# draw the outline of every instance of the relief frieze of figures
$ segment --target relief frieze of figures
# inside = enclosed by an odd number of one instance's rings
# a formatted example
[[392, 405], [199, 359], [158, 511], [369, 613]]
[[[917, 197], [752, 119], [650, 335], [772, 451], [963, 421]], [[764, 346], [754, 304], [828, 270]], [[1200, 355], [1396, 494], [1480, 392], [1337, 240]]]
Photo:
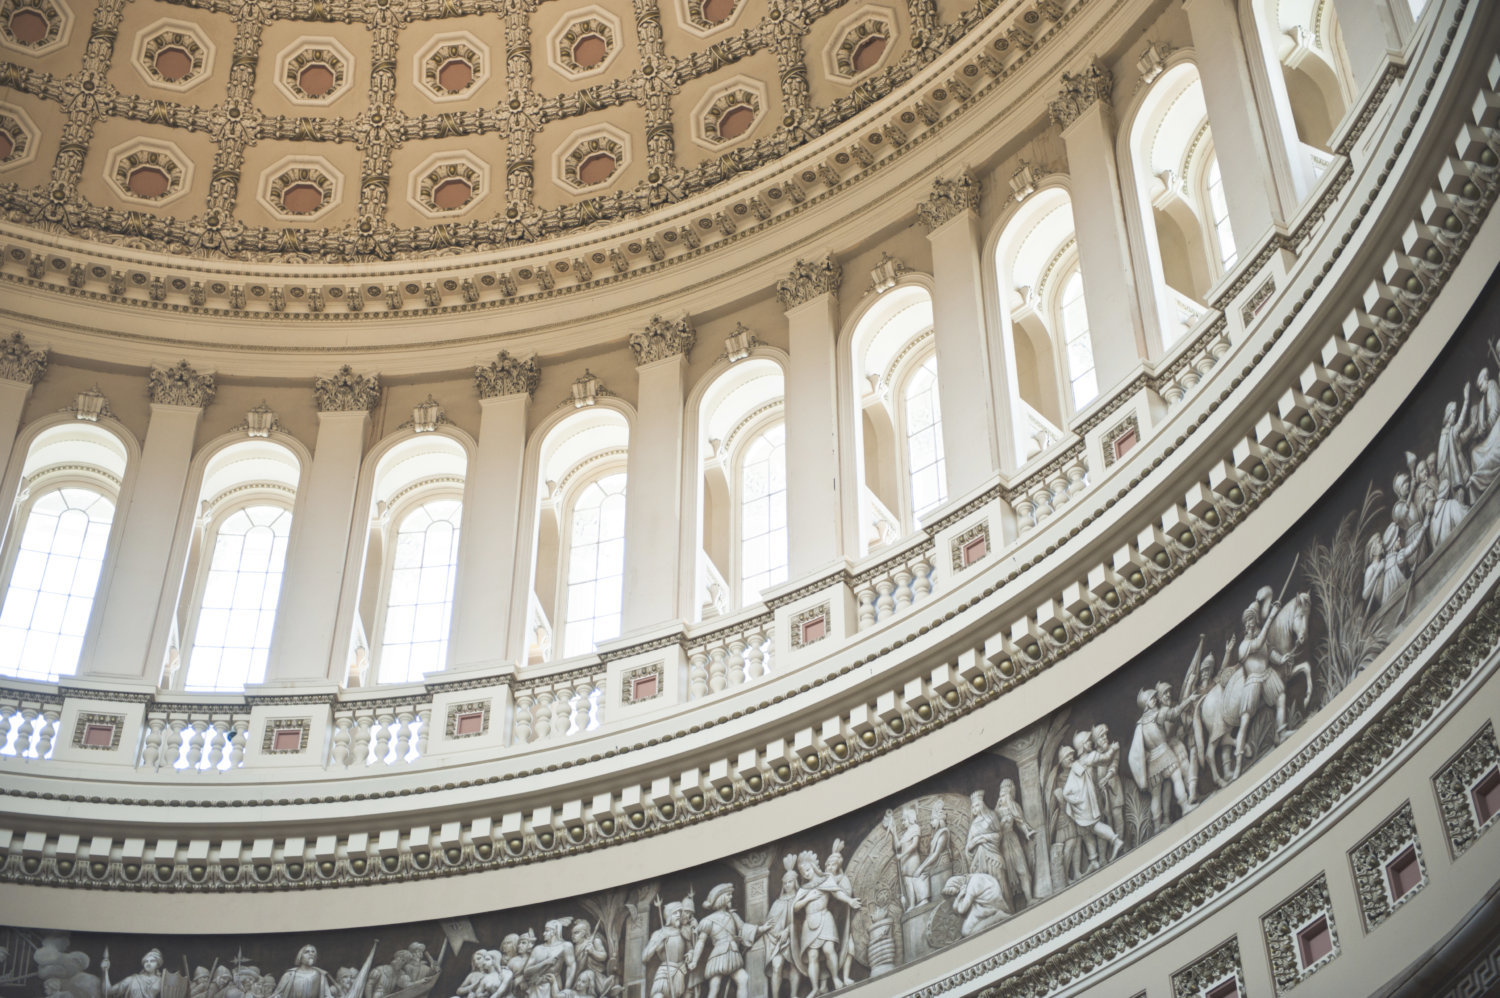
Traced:
[[301, 934], [162, 936], [0, 927], [0, 998], [749, 998], [803, 998], [838, 991], [911, 964], [1041, 905], [1059, 917], [1088, 898], [1086, 880], [1223, 793], [1228, 800], [1260, 759], [1330, 705], [1443, 589], [1496, 522], [1500, 472], [1500, 353], [1488, 334], [1500, 312], [1497, 299], [1481, 306], [1410, 399], [1338, 482], [1248, 569], [1135, 659], [1071, 701], [960, 764], [833, 822], [772, 841], [753, 851], [647, 881], [532, 906], [428, 922]]

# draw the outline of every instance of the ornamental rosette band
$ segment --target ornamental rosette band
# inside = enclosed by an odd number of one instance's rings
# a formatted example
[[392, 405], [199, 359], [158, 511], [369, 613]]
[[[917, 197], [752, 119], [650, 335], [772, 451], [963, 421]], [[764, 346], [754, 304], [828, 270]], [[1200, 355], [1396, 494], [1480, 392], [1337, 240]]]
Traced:
[[696, 342], [696, 332], [685, 314], [675, 320], [669, 320], [657, 315], [651, 318], [644, 330], [633, 331], [629, 338], [629, 345], [634, 354], [638, 366], [648, 364], [674, 356], [681, 355], [687, 357]]
[[4, 380], [34, 385], [39, 381], [45, 372], [48, 362], [47, 350], [31, 348], [23, 334], [17, 330], [9, 337], [0, 341], [0, 380]]
[[1113, 75], [1109, 69], [1094, 59], [1079, 73], [1063, 73], [1062, 78], [1062, 87], [1057, 98], [1049, 103], [1050, 118], [1060, 127], [1066, 129], [1091, 106], [1100, 101], [1107, 105], [1112, 104]]
[[335, 375], [316, 378], [314, 389], [316, 402], [320, 412], [370, 411], [379, 403], [381, 392], [378, 374], [359, 374], [347, 363]]
[[540, 366], [534, 356], [523, 359], [513, 357], [503, 349], [489, 365], [476, 366], [474, 374], [475, 387], [479, 397], [483, 399], [519, 394], [534, 396], [540, 377]]
[[918, 217], [930, 232], [966, 211], [979, 212], [982, 195], [982, 183], [966, 170], [954, 179], [939, 178], [934, 182], [931, 195], [918, 205]]
[[823, 294], [832, 295], [836, 301], [842, 278], [841, 265], [829, 254], [823, 260], [811, 262], [799, 259], [788, 276], [777, 282], [777, 295], [783, 307], [789, 309], [802, 305]]
[[153, 367], [149, 373], [148, 391], [152, 404], [187, 406], [201, 408], [211, 403], [217, 392], [213, 374], [199, 374], [185, 359], [168, 368]]

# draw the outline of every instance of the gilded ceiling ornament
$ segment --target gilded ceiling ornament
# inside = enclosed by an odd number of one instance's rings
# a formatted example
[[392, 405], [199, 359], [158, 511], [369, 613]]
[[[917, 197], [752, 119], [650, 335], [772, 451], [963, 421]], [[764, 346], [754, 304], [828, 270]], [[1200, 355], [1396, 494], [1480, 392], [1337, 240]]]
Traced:
[[831, 254], [820, 261], [814, 262], [798, 259], [788, 277], [777, 281], [777, 295], [783, 307], [789, 309], [806, 303], [823, 294], [831, 294], [836, 300], [842, 277], [841, 267]]
[[24, 335], [17, 330], [9, 337], [0, 341], [0, 380], [4, 380], [34, 385], [39, 381], [45, 372], [48, 362], [48, 352], [44, 349], [35, 349], [30, 347]]
[[632, 332], [629, 338], [629, 344], [635, 356], [637, 365], [643, 365], [677, 355], [687, 356], [696, 342], [696, 332], [685, 314], [675, 320], [667, 320], [658, 315], [651, 318], [645, 329]]
[[982, 184], [966, 169], [954, 179], [938, 179], [934, 181], [931, 195], [918, 205], [918, 217], [930, 232], [965, 211], [979, 211], [982, 194]]
[[1052, 120], [1063, 129], [1067, 128], [1085, 111], [1099, 101], [1109, 106], [1112, 101], [1113, 76], [1110, 70], [1092, 58], [1088, 65], [1078, 73], [1063, 73], [1062, 78], [1062, 87], [1057, 98], [1049, 103], [1049, 112]]
[[481, 399], [524, 393], [533, 397], [540, 378], [540, 367], [534, 355], [523, 360], [513, 356], [503, 349], [489, 365], [477, 366], [474, 373], [475, 388]]
[[148, 393], [153, 404], [189, 406], [201, 408], [211, 403], [217, 391], [213, 374], [199, 374], [184, 358], [171, 367], [153, 367], [149, 374]]
[[378, 373], [366, 375], [355, 372], [351, 365], [345, 364], [334, 375], [316, 378], [314, 387], [315, 399], [320, 412], [369, 411], [379, 403], [381, 392]]

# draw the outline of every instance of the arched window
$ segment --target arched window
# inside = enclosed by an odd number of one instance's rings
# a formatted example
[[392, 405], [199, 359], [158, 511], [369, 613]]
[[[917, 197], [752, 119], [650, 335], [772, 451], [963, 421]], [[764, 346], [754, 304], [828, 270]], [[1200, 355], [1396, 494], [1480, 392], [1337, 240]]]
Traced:
[[1064, 284], [1059, 300], [1059, 313], [1064, 336], [1070, 383], [1074, 409], [1081, 409], [1094, 399], [1098, 392], [1088, 315], [1085, 306], [1081, 271], [1076, 268]]
[[186, 690], [192, 691], [233, 690], [264, 681], [292, 518], [289, 510], [279, 505], [261, 504], [240, 507], [222, 520], [214, 534], [209, 565], [187, 662]]
[[777, 423], [756, 436], [745, 449], [740, 476], [740, 599], [741, 605], [759, 601], [764, 588], [786, 581], [788, 572], [788, 543], [786, 497], [785, 424]]
[[122, 439], [99, 425], [71, 421], [43, 429], [30, 444], [21, 471], [22, 490], [14, 506], [0, 569], [0, 674], [47, 682], [76, 672], [95, 607], [95, 596], [110, 540], [128, 452]]
[[598, 643], [619, 636], [623, 597], [626, 475], [622, 471], [597, 478], [578, 490], [568, 522], [568, 553], [564, 618], [564, 656], [592, 653]]
[[439, 498], [425, 502], [401, 516], [396, 533], [379, 659], [379, 681], [385, 683], [415, 682], [445, 666], [456, 574], [462, 504], [457, 498]]
[[940, 407], [937, 389], [936, 357], [931, 356], [911, 374], [906, 383], [903, 397], [910, 489], [913, 518], [919, 522], [923, 516], [946, 500], [946, 481]]
[[1211, 226], [1221, 266], [1227, 271], [1237, 260], [1237, 252], [1229, 218], [1229, 213], [1217, 156], [1213, 154], [1208, 161], [1206, 173], [1206, 199], [1211, 219]]
[[92, 488], [64, 486], [47, 491], [30, 502], [0, 612], [0, 673], [27, 679], [51, 680], [75, 672], [90, 617], [115, 510], [114, 501]]

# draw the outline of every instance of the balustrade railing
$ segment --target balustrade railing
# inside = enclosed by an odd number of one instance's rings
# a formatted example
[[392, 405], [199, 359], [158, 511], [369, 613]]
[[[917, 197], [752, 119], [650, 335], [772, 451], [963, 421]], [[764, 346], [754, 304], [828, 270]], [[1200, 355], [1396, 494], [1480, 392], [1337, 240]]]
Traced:
[[1061, 445], [1051, 454], [1044, 454], [1031, 463], [1040, 465], [1035, 472], [1026, 473], [1014, 484], [1003, 490], [1004, 497], [1015, 512], [1019, 532], [1024, 535], [1039, 526], [1086, 488], [1088, 483], [1088, 465], [1083, 441], [1075, 437]]
[[514, 708], [511, 744], [521, 745], [565, 738], [596, 729], [602, 724], [604, 707], [602, 696], [605, 670], [596, 665], [551, 676], [519, 681], [513, 688]]
[[186, 704], [158, 703], [147, 709], [137, 765], [143, 769], [164, 774], [218, 771], [238, 768], [244, 764], [250, 720], [249, 708], [232, 704]]
[[759, 680], [772, 672], [774, 647], [773, 614], [761, 613], [738, 623], [717, 628], [697, 637], [689, 637], [686, 649], [688, 664], [688, 699], [699, 699]]
[[338, 707], [333, 711], [330, 765], [348, 767], [392, 767], [410, 765], [425, 757], [431, 732], [432, 696], [424, 692], [405, 698], [375, 700]]
[[930, 538], [922, 538], [918, 543], [894, 557], [856, 575], [853, 586], [857, 605], [857, 629], [862, 632], [885, 621], [932, 595], [934, 583], [933, 543]]
[[39, 695], [28, 695], [8, 690], [0, 690], [0, 756], [22, 759], [49, 759], [59, 734], [59, 721], [62, 709], [61, 700]]

